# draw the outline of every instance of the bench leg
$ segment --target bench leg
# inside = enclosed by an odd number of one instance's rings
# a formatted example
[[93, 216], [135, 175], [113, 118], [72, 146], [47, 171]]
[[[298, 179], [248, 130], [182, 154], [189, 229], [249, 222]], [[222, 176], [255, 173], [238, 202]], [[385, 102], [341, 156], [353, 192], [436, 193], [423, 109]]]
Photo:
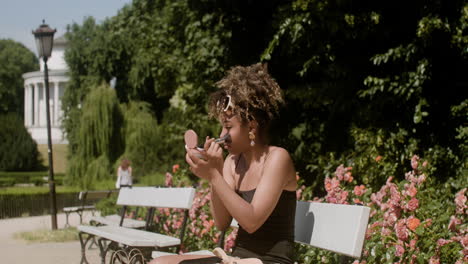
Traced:
[[93, 245], [96, 245], [98, 248], [98, 245], [96, 241], [96, 238], [93, 236], [91, 240], [91, 242], [88, 247], [88, 249], [92, 249]]
[[77, 211], [77, 212], [80, 218], [80, 224], [82, 224], [82, 218], [83, 212], [84, 211], [81, 210]]
[[[105, 264], [105, 260], [107, 253], [110, 249], [116, 250], [118, 249], [118, 245], [115, 243], [117, 242], [109, 241], [103, 238], [99, 238], [98, 241], [98, 245], [100, 250], [101, 262], [103, 264]], [[108, 244], [105, 243], [108, 242]]]
[[88, 235], [86, 239], [87, 240], [84, 240], [83, 235], [86, 233], [80, 232], [79, 231], [79, 236], [81, 248], [81, 259], [80, 264], [86, 263], [84, 264], [89, 264], [89, 263], [86, 258], [86, 245], [91, 238], [95, 239], [94, 238], [94, 236], [89, 234], [86, 235]]
[[69, 216], [70, 212], [65, 212], [66, 216], [66, 222], [64, 227], [66, 228], [70, 227], [69, 220]]
[[[134, 248], [128, 247], [126, 248], [120, 249], [113, 252], [111, 256], [110, 264], [146, 264], [148, 258], [146, 258], [144, 254], [139, 248]], [[151, 253], [152, 249], [151, 249], [148, 254], [150, 257]]]

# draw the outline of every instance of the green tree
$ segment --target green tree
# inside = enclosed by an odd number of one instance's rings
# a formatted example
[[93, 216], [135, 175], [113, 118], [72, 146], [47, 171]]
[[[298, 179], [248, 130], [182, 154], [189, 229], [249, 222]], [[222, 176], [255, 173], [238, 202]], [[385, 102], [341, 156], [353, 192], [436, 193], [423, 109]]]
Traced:
[[21, 116], [23, 116], [24, 109], [24, 81], [21, 75], [27, 72], [35, 71], [39, 69], [38, 61], [34, 54], [22, 44], [9, 39], [0, 39], [0, 113], [16, 112]]
[[0, 144], [0, 171], [33, 171], [43, 169], [40, 155], [38, 151], [36, 142], [32, 138], [28, 131], [26, 129], [21, 118], [16, 113], [10, 113], [8, 114], [0, 114], [0, 137], [2, 140], [2, 144]]
[[[268, 61], [273, 73], [286, 91], [288, 106], [282, 116], [284, 125], [278, 128], [284, 136], [279, 140], [291, 150], [295, 149], [294, 154], [302, 174], [311, 181], [321, 182], [326, 173], [323, 165], [327, 160], [339, 163], [355, 161], [356, 156], [382, 155], [382, 147], [388, 151], [388, 157], [399, 157], [388, 162], [398, 162], [397, 175], [406, 170], [401, 160], [410, 159], [411, 153], [390, 145], [396, 139], [403, 140], [395, 146], [411, 141], [411, 151], [425, 153], [440, 164], [437, 174], [442, 182], [452, 175], [463, 176], [462, 166], [467, 162], [461, 158], [463, 152], [461, 146], [467, 143], [457, 136], [462, 127], [466, 127], [466, 115], [452, 116], [451, 108], [462, 105], [467, 96], [461, 96], [461, 91], [467, 87], [468, 77], [462, 72], [467, 68], [466, 51], [467, 5], [462, 1], [454, 1], [370, 2], [297, 0], [278, 13], [277, 31], [262, 55], [263, 61]], [[356, 142], [375, 142], [375, 134], [381, 134], [381, 145], [364, 147]], [[370, 131], [356, 133], [362, 129]]]
[[[198, 129], [205, 134], [213, 135], [213, 122], [204, 117], [206, 95], [214, 90], [213, 82], [222, 76], [226, 52], [224, 42], [230, 35], [230, 31], [225, 31], [223, 17], [219, 14], [200, 14], [190, 6], [188, 1], [134, 1], [131, 6], [124, 7], [117, 16], [105, 21], [102, 25], [97, 25], [93, 18], [86, 18], [82, 25], [75, 24], [69, 27], [69, 32], [66, 36], [70, 44], [65, 55], [66, 60], [70, 67], [70, 80], [62, 104], [65, 114], [64, 125], [70, 145], [71, 155], [78, 153], [79, 130], [82, 112], [81, 106], [86, 95], [92, 86], [103, 81], [107, 82], [116, 77], [116, 94], [121, 103], [140, 101], [146, 102], [148, 111], [154, 115], [154, 119], [163, 123], [161, 128], [154, 127], [155, 131], [174, 134], [181, 145], [183, 132], [188, 128]], [[168, 146], [159, 157], [168, 162], [183, 160], [183, 145], [179, 149], [176, 160], [169, 161], [169, 141], [158, 146]], [[124, 137], [131, 143], [127, 150], [137, 144], [129, 141], [139, 137], [128, 134]], [[160, 168], [161, 172], [167, 168]]]
[[[83, 100], [92, 85], [116, 78], [116, 93], [120, 103], [144, 102], [149, 113], [154, 116], [154, 135], [161, 135], [158, 162], [167, 163], [183, 160], [183, 151], [175, 152], [174, 144], [185, 129], [192, 128], [202, 135], [215, 135], [216, 123], [206, 119], [206, 101], [216, 82], [231, 65], [250, 64], [260, 61], [267, 62], [270, 71], [284, 90], [287, 103], [273, 129], [273, 143], [291, 150], [298, 172], [319, 190], [328, 169], [341, 163], [358, 164], [355, 171], [364, 172], [377, 156], [383, 155], [382, 171], [373, 171], [363, 177], [356, 175], [356, 179], [374, 185], [385, 179], [384, 174], [404, 175], [406, 161], [415, 153], [421, 154], [435, 165], [440, 181], [444, 181], [451, 175], [461, 175], [466, 159], [466, 96], [460, 96], [460, 89], [466, 88], [468, 82], [463, 70], [467, 68], [466, 51], [467, 6], [463, 1], [361, 2], [342, 0], [324, 2], [312, 0], [282, 1], [238, 1], [234, 2], [197, 0], [173, 1], [152, 1], [138, 0], [125, 7], [115, 16], [98, 25], [89, 17], [81, 25], [73, 24], [67, 36], [71, 47], [66, 53], [71, 79], [64, 101], [65, 125], [73, 155], [77, 150]], [[134, 146], [140, 146], [146, 137], [125, 134], [126, 144], [135, 138]], [[131, 155], [142, 156], [135, 147]], [[125, 145], [126, 153], [130, 155], [131, 146]]]
[[114, 90], [104, 84], [99, 86], [91, 87], [91, 91], [84, 101], [80, 122], [76, 153], [71, 157], [66, 177], [66, 181], [70, 184], [79, 186], [86, 189], [93, 188], [100, 181], [114, 179], [111, 175], [112, 169], [112, 165], [123, 151], [123, 141], [122, 137], [123, 123], [123, 116]]

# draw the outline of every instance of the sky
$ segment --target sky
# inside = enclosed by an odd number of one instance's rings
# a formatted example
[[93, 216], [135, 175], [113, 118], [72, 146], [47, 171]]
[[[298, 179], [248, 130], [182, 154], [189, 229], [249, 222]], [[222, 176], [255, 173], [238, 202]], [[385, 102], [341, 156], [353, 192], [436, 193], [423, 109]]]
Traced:
[[54, 36], [55, 38], [65, 35], [67, 24], [74, 24], [72, 23], [82, 24], [85, 17], [93, 16], [99, 24], [107, 17], [115, 16], [122, 7], [132, 2], [132, 0], [2, 0], [0, 8], [0, 39], [12, 39], [23, 44], [37, 55], [34, 39], [32, 31], [38, 28], [43, 19], [52, 28], [57, 30]]

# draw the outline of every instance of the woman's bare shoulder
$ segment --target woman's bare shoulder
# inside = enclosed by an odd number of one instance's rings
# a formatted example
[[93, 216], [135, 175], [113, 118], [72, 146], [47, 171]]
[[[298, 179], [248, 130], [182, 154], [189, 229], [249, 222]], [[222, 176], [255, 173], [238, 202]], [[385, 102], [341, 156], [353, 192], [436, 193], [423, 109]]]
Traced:
[[268, 154], [271, 158], [275, 159], [279, 158], [282, 159], [286, 159], [290, 160], [291, 158], [289, 152], [285, 149], [281, 147], [275, 146], [270, 146], [268, 152], [270, 153]]

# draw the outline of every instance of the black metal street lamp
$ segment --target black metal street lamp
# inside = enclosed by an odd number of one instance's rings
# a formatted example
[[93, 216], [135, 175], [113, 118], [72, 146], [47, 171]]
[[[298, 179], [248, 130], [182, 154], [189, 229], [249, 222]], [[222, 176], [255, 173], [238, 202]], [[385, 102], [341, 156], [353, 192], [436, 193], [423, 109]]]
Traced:
[[49, 177], [50, 203], [51, 209], [52, 225], [52, 229], [55, 230], [57, 229], [57, 220], [56, 197], [54, 176], [53, 165], [53, 155], [52, 151], [51, 130], [50, 111], [49, 102], [49, 87], [48, 72], [47, 61], [51, 54], [53, 46], [53, 38], [56, 31], [55, 29], [51, 29], [44, 21], [36, 30], [32, 32], [34, 34], [39, 58], [43, 58], [44, 64], [44, 78], [46, 94], [46, 108], [47, 124], [48, 146]]

